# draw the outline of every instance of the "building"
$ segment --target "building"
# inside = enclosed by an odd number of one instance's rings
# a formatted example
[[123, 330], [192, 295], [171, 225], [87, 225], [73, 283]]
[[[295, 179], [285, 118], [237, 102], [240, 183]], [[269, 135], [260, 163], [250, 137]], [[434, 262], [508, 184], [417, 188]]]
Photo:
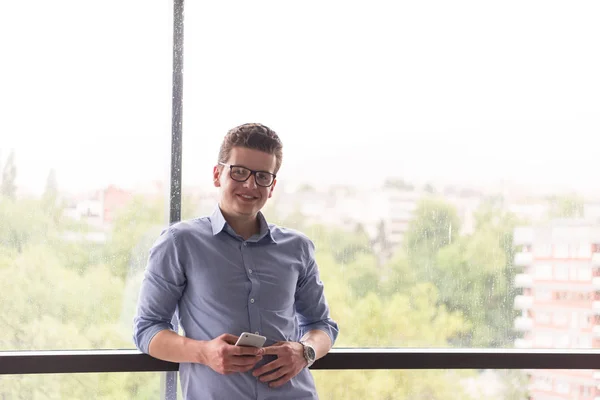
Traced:
[[[600, 224], [587, 220], [565, 219], [529, 227], [518, 227], [514, 233], [514, 243], [517, 249], [514, 264], [522, 270], [515, 276], [515, 286], [523, 291], [515, 297], [514, 307], [521, 312], [514, 322], [515, 329], [523, 333], [514, 346], [520, 348], [532, 348], [579, 349], [600, 348], [600, 297]], [[596, 400], [600, 394], [597, 387], [600, 382], [600, 371], [586, 370], [530, 370], [530, 400], [563, 399]]]
[[100, 227], [106, 224], [110, 224], [114, 221], [117, 212], [125, 207], [133, 198], [133, 193], [129, 191], [119, 188], [113, 185], [110, 185], [105, 188], [89, 193], [81, 194], [70, 199], [65, 210], [65, 216], [78, 220], [84, 220], [93, 226]]

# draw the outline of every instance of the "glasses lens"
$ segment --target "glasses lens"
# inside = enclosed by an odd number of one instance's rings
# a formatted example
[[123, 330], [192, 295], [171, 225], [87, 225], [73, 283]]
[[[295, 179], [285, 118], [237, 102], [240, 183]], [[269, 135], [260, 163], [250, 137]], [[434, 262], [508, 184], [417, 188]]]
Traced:
[[231, 178], [238, 181], [242, 181], [246, 180], [249, 176], [251, 172], [247, 169], [242, 167], [231, 167], [231, 171], [230, 172]]
[[256, 183], [261, 186], [269, 186], [271, 185], [273, 180], [273, 176], [271, 174], [263, 172], [257, 172], [255, 176], [256, 178]]

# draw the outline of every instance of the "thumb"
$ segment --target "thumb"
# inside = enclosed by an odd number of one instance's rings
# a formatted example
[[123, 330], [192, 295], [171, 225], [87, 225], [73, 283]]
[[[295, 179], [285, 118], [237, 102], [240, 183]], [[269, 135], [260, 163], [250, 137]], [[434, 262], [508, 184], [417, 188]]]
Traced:
[[240, 337], [230, 334], [227, 333], [220, 335], [219, 338], [229, 344], [234, 345], [236, 345], [235, 344], [239, 338]]

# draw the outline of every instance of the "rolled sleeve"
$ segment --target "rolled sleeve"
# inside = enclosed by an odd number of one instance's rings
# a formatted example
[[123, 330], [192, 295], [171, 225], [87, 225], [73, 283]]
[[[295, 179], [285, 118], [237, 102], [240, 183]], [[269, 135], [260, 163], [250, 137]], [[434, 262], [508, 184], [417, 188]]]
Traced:
[[329, 317], [329, 308], [324, 293], [324, 286], [319, 276], [318, 266], [315, 259], [314, 250], [315, 248], [313, 242], [308, 239], [305, 251], [305, 273], [299, 280], [296, 292], [296, 305], [297, 317], [299, 322], [300, 336], [301, 337], [311, 330], [321, 330], [328, 334], [331, 340], [332, 345], [334, 344], [339, 332], [338, 326], [336, 322]]
[[174, 330], [171, 321], [186, 284], [186, 278], [177, 249], [176, 239], [171, 228], [167, 228], [161, 234], [151, 249], [140, 291], [136, 315], [133, 322], [133, 337], [136, 347], [144, 353], [148, 353], [151, 340], [159, 332], [163, 330]]

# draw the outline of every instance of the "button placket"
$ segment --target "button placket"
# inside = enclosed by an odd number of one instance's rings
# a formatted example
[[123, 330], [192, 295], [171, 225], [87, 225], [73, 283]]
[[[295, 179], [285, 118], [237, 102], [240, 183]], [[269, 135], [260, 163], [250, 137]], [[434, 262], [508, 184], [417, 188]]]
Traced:
[[260, 325], [260, 316], [258, 304], [258, 299], [260, 288], [260, 284], [253, 263], [254, 261], [252, 255], [254, 250], [253, 247], [252, 242], [243, 241], [240, 248], [242, 255], [243, 263], [243, 267], [247, 273], [247, 277], [251, 284], [251, 289], [248, 296], [249, 300], [248, 306], [248, 310], [250, 322], [250, 331], [259, 334], [261, 328]]

